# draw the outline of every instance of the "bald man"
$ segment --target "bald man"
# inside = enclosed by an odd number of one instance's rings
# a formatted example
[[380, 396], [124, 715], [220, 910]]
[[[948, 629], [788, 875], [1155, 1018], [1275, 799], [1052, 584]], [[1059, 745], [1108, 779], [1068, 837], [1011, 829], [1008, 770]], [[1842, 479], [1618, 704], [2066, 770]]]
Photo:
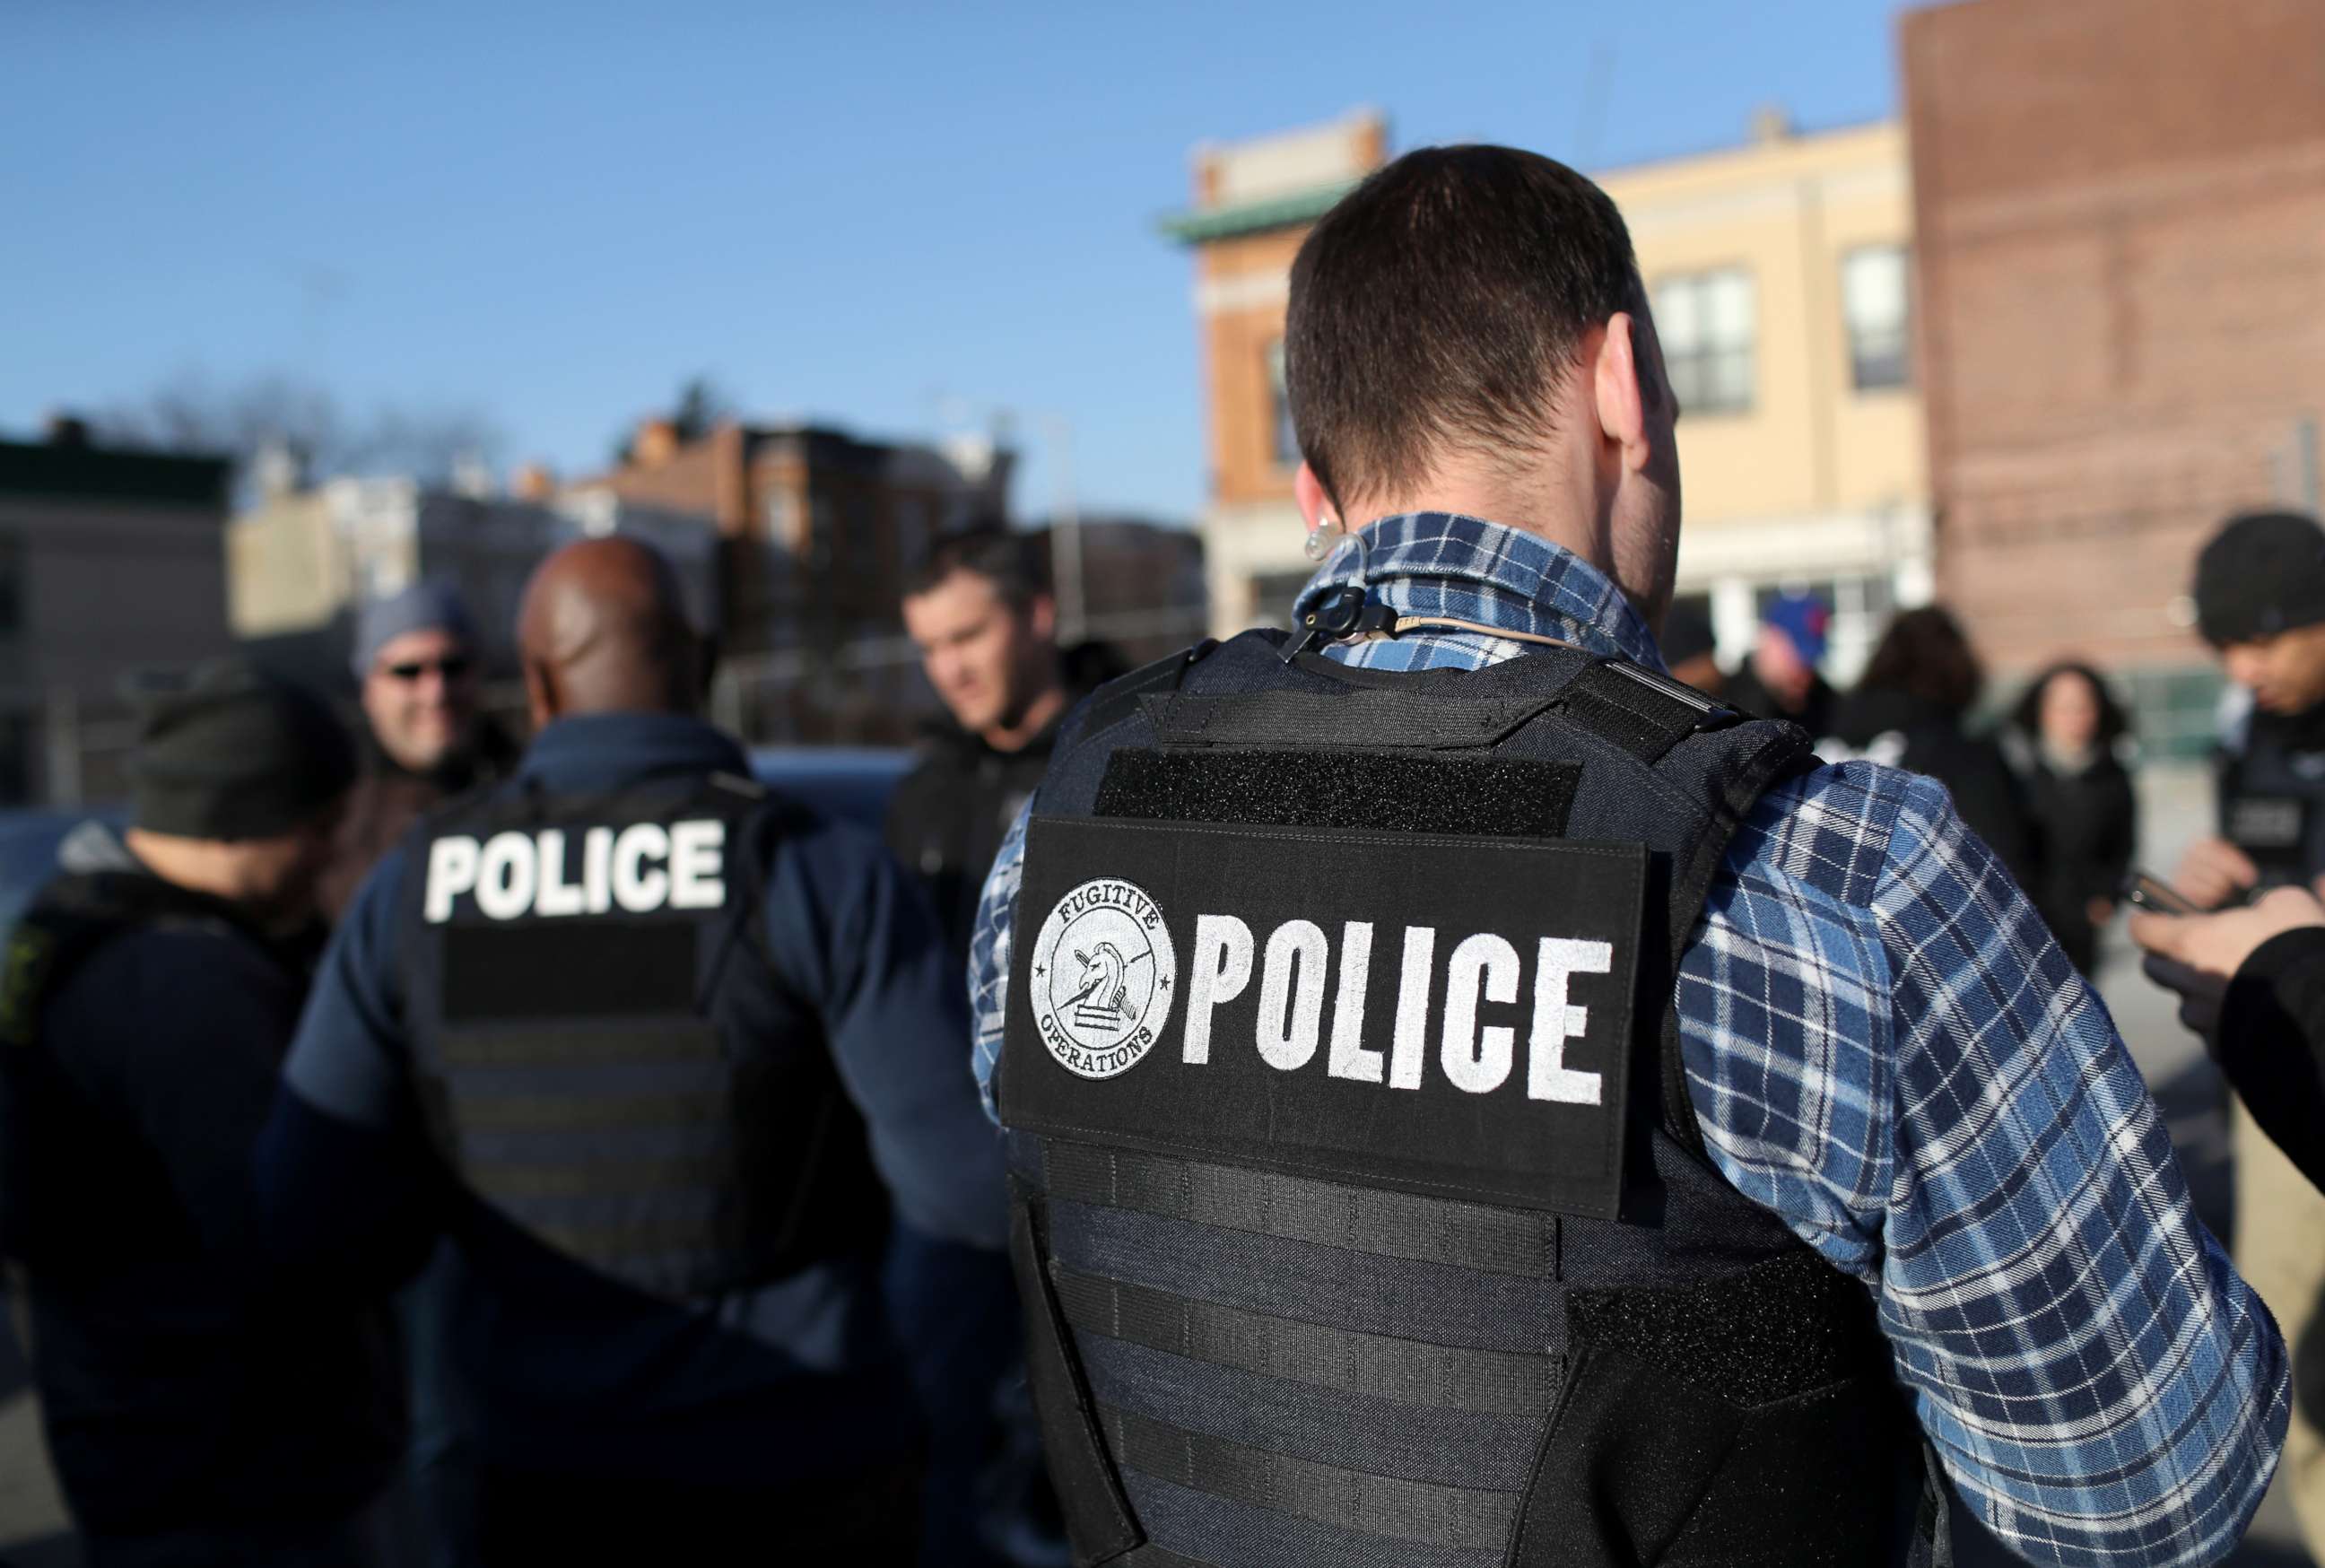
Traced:
[[518, 634], [536, 739], [512, 779], [421, 822], [360, 889], [323, 964], [260, 1155], [261, 1185], [281, 1248], [308, 1260], [355, 1259], [432, 1227], [454, 1238], [453, 1351], [476, 1391], [484, 1559], [488, 1563], [912, 1561], [920, 1515], [913, 1367], [961, 1304], [931, 1301], [931, 1282], [959, 1279], [964, 1256], [995, 1275], [1005, 1233], [999, 1152], [959, 1053], [967, 1030], [958, 977], [924, 898], [873, 838], [755, 785], [738, 745], [696, 716], [705, 662], [666, 562], [646, 547], [618, 537], [575, 543], [546, 560], [527, 587]]

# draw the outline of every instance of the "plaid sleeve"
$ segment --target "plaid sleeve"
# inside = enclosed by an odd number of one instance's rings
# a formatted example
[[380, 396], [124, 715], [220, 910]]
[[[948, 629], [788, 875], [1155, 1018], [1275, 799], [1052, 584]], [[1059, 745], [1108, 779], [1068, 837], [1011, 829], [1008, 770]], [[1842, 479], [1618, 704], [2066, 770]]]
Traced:
[[971, 939], [967, 976], [970, 999], [973, 1069], [987, 1115], [999, 1119], [991, 1080], [1003, 1041], [1014, 918], [1024, 862], [1026, 825], [1033, 807], [1029, 798], [1006, 833], [985, 884]]
[[2288, 1417], [2287, 1359], [2274, 1322], [2196, 1217], [2161, 1118], [2107, 1014], [1990, 850], [1965, 828], [1940, 785], [1916, 779], [1904, 791], [1871, 906], [1887, 968], [1894, 1071], [1887, 1090], [1890, 1174], [1879, 1281], [1881, 1317], [1925, 1428], [1966, 1498], [2003, 1541], [2032, 1563], [2203, 1564], [2225, 1559], [2243, 1533], [2274, 1471]]
[[2021, 1558], [2046, 1564], [2203, 1564], [2231, 1552], [2272, 1474], [2288, 1415], [2286, 1356], [2272, 1321], [2194, 1215], [2161, 1118], [2101, 1003], [2074, 971], [2017, 888], [1933, 782], [1855, 764], [1767, 798], [1737, 841], [1681, 974], [1681, 1033], [1690, 1084], [1711, 1156], [1737, 1189], [1782, 1216], [1828, 1259], [1868, 1283], [1920, 1419], [1965, 1499]]

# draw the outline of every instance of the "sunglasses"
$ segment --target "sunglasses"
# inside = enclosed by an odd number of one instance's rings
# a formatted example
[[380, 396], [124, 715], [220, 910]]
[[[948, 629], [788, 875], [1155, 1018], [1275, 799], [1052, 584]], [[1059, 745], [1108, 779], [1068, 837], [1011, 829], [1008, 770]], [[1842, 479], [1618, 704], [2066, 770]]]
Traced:
[[418, 661], [399, 663], [384, 666], [384, 673], [400, 682], [407, 683], [415, 682], [432, 671], [448, 682], [456, 680], [467, 674], [472, 667], [472, 661], [465, 655], [449, 655], [432, 661]]

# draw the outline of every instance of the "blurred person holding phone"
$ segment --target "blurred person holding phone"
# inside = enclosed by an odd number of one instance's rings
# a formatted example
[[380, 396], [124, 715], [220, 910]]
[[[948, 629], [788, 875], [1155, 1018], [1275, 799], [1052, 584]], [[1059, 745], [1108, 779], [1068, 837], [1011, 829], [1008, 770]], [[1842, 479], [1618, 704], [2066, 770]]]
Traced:
[[[2288, 511], [2252, 511], [2230, 516], [2198, 556], [2193, 588], [2200, 632], [2217, 652], [2234, 691], [2225, 707], [2218, 765], [2218, 833], [2190, 847], [2172, 877], [2177, 891], [2200, 910], [2218, 910], [2265, 888], [2311, 888], [2325, 871], [2325, 529], [2311, 516]], [[2275, 1313], [2289, 1345], [2299, 1341], [2325, 1287], [2325, 1200], [2258, 1120], [2263, 1103], [2276, 1113], [2275, 1094], [2247, 1095], [2233, 1119], [2238, 1200], [2233, 1252], [2240, 1270]], [[2312, 1554], [2325, 1549], [2325, 1432], [2302, 1411], [2288, 1430], [2282, 1471]], [[2256, 911], [2235, 910], [2201, 929], [2237, 937], [2263, 928]], [[2200, 956], [2210, 965], [2225, 963], [2208, 941]], [[2264, 899], [2274, 914], [2293, 901]], [[2199, 928], [2191, 922], [2180, 937], [2194, 942]], [[2142, 923], [2153, 942], [2156, 927]]]
[[2308, 887], [2283, 887], [2269, 891], [2251, 905], [2211, 913], [2177, 913], [2154, 899], [2130, 918], [2130, 935], [2149, 955], [2144, 967], [2148, 976], [2181, 997], [2181, 1020], [2202, 1036], [2251, 1116], [2311, 1183], [2325, 1191], [2325, 904]]

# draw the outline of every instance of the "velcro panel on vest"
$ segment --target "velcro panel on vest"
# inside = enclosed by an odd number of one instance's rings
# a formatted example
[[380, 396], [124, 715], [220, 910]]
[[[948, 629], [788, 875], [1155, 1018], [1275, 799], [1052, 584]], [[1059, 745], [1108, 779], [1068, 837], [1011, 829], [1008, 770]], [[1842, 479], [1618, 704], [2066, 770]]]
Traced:
[[1882, 1538], [1894, 1501], [1894, 1411], [1885, 1355], [1857, 1285], [1803, 1250], [1724, 1279], [1677, 1286], [1573, 1291], [1567, 1307], [1573, 1354], [1561, 1400], [1538, 1458], [1513, 1552], [1513, 1568], [1598, 1568], [1608, 1562], [1651, 1562], [1672, 1566], [1783, 1563], [1829, 1568], [1862, 1562], [1866, 1542]]
[[1448, 697], [1417, 691], [1373, 689], [1356, 691], [1323, 704], [1299, 691], [1268, 691], [1227, 695], [1176, 694], [1142, 698], [1141, 707], [1162, 746], [1268, 747], [1302, 750], [1345, 747], [1355, 743], [1380, 748], [1438, 750], [1482, 748], [1502, 739], [1560, 700], [1556, 691], [1483, 698]]
[[1369, 830], [1550, 838], [1562, 837], [1580, 775], [1579, 765], [1538, 760], [1328, 750], [1303, 752], [1233, 748], [1195, 753], [1125, 748], [1114, 751], [1101, 784], [1094, 814], [1109, 818], [1284, 826], [1336, 825]]
[[[1023, 1129], [1418, 1192], [1611, 1219], [1620, 1206], [1633, 1002], [1648, 870], [1643, 846], [1040, 817], [1032, 821], [1020, 918], [1034, 939], [1015, 942], [1000, 1086], [1006, 1121]], [[1477, 910], [1491, 910], [1496, 930], [1474, 931]]]
[[502, 925], [463, 924], [445, 945], [442, 1006], [445, 1023], [454, 1025], [511, 1018], [666, 1015], [682, 1017], [694, 1014], [698, 987], [698, 927], [694, 923], [602, 920]]

